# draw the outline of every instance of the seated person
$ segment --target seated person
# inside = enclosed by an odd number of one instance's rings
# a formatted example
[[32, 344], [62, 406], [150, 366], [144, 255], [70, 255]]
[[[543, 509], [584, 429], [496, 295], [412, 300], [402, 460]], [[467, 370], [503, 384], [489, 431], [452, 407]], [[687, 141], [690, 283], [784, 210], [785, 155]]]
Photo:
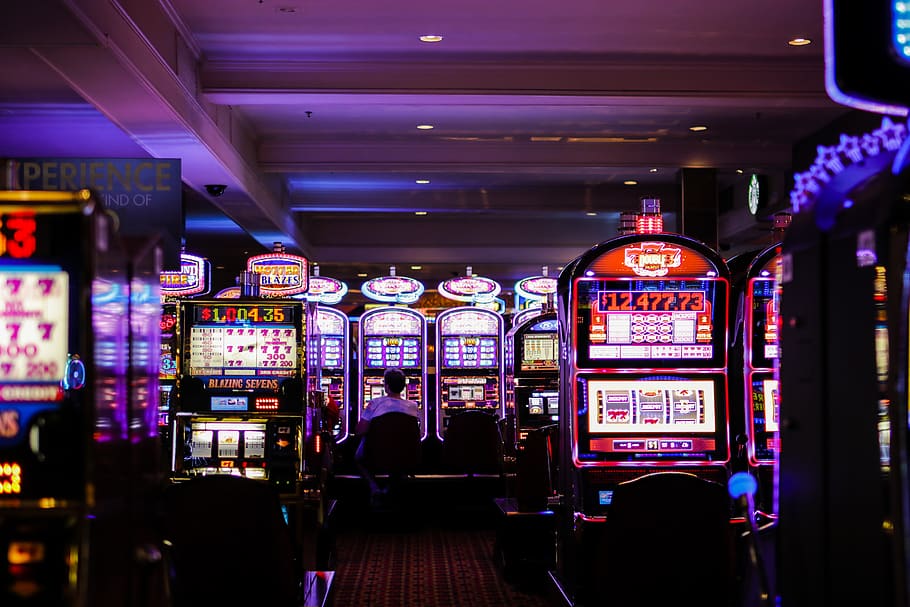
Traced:
[[401, 394], [406, 385], [406, 377], [403, 371], [397, 368], [387, 368], [384, 373], [384, 384], [385, 396], [372, 399], [365, 407], [353, 433], [361, 438], [355, 457], [356, 463], [361, 475], [368, 483], [371, 495], [371, 502], [376, 503], [384, 491], [377, 483], [375, 477], [367, 468], [364, 460], [365, 454], [365, 443], [371, 420], [389, 412], [400, 412], [419, 418], [419, 405], [415, 402], [402, 398]]

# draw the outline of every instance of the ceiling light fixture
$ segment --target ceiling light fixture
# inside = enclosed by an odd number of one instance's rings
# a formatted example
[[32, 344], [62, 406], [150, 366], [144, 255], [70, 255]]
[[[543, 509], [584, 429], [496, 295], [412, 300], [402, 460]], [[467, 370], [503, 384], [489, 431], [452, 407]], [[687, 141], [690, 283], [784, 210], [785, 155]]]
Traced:
[[428, 212], [426, 211], [415, 211], [415, 215], [420, 216], [424, 216], [428, 214]]
[[364, 278], [368, 276], [368, 274], [366, 273], [359, 273], [358, 272], [357, 277], [362, 278]]
[[805, 46], [811, 44], [811, 40], [806, 38], [794, 38], [788, 41], [788, 45], [797, 47], [801, 46]]
[[411, 265], [410, 268], [412, 270], [422, 270], [422, 266], [420, 265]]
[[737, 169], [735, 170], [736, 174], [743, 174], [743, 169]]
[[595, 216], [598, 214], [595, 212], [587, 212], [586, 215], [589, 216]]
[[416, 128], [420, 130], [430, 130], [434, 128], [434, 125], [428, 124], [418, 124]]
[[430, 182], [430, 180], [426, 179], [418, 179], [414, 182], [417, 184], [429, 184]]
[[443, 36], [440, 35], [430, 34], [427, 35], [423, 35], [419, 36], [419, 41], [427, 43], [435, 43], [443, 41]]
[[626, 180], [622, 183], [625, 185], [633, 186], [638, 184], [638, 181], [634, 180]]
[[703, 125], [696, 125], [688, 127], [690, 128], [688, 129], [693, 132], [701, 132], [705, 131], [709, 128], [708, 127]]
[[650, 171], [648, 172], [652, 173], [656, 173], [660, 170], [657, 168], [652, 168], [648, 170]]

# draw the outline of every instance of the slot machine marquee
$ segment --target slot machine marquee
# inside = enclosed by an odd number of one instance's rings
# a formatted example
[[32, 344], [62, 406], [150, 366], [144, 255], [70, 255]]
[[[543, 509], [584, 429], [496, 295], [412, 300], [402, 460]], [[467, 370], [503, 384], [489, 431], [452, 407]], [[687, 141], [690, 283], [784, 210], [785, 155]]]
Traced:
[[559, 348], [557, 315], [555, 311], [541, 311], [535, 315], [525, 317], [525, 321], [515, 326], [505, 335], [505, 369], [507, 408], [515, 416], [516, 432], [516, 443], [520, 446], [529, 430], [557, 423], [559, 418]]
[[443, 441], [449, 417], [467, 409], [479, 409], [501, 418], [505, 417], [503, 348], [504, 330], [502, 317], [497, 313], [480, 308], [467, 306], [447, 309], [438, 315], [436, 321], [436, 342], [437, 436]]
[[305, 467], [306, 414], [305, 391], [308, 370], [306, 350], [309, 329], [314, 323], [315, 307], [296, 300], [262, 299], [188, 300], [180, 303], [180, 355], [178, 360], [177, 405], [172, 457], [175, 476], [226, 473], [270, 481], [283, 493], [295, 493]]
[[398, 367], [405, 373], [407, 383], [402, 397], [418, 403], [421, 440], [425, 440], [428, 434], [427, 415], [426, 354], [426, 319], [421, 313], [404, 307], [388, 306], [369, 310], [361, 316], [359, 326], [359, 357], [358, 362], [360, 402], [357, 412], [358, 422], [365, 406], [371, 399], [384, 396], [383, 374], [387, 367]]

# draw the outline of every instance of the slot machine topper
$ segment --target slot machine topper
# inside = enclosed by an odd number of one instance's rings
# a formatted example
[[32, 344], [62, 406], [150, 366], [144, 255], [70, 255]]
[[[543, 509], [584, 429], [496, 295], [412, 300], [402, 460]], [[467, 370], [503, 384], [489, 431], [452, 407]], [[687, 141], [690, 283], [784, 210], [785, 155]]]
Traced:
[[0, 307], [5, 318], [0, 337], [0, 532], [2, 538], [0, 604], [34, 605], [96, 605], [111, 596], [131, 596], [142, 584], [149, 604], [163, 597], [152, 576], [156, 567], [138, 566], [137, 554], [147, 558], [155, 542], [145, 505], [123, 501], [122, 496], [152, 493], [161, 478], [157, 425], [158, 277], [162, 255], [155, 238], [133, 243], [128, 254], [116, 230], [116, 220], [87, 189], [74, 192], [0, 191]]

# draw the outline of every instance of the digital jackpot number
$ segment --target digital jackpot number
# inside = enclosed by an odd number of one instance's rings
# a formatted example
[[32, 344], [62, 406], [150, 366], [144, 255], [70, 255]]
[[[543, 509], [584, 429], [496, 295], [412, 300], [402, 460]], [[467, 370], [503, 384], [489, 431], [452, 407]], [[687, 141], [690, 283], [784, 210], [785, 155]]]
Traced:
[[49, 382], [62, 380], [67, 352], [68, 290], [68, 275], [64, 272], [0, 272], [0, 365], [0, 380], [11, 382]]
[[290, 320], [288, 309], [280, 306], [203, 306], [197, 310], [197, 320], [205, 322], [224, 323], [257, 323], [261, 322], [268, 323], [282, 323]]
[[13, 213], [0, 217], [0, 256], [5, 256], [22, 259], [29, 258], [34, 255], [36, 248], [36, 223], [34, 214], [29, 212]]
[[619, 311], [652, 312], [695, 311], [703, 311], [705, 307], [705, 294], [701, 291], [682, 291], [678, 292], [658, 291], [606, 291], [598, 293], [597, 308], [598, 312]]

